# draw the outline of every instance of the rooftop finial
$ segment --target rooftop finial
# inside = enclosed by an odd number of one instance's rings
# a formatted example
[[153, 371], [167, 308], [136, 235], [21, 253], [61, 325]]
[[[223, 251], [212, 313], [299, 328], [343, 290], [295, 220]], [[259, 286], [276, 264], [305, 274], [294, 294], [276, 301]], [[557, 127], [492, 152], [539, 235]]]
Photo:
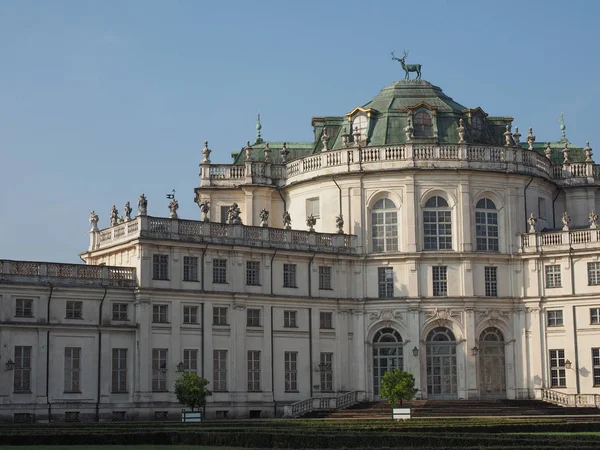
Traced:
[[263, 142], [263, 140], [261, 136], [261, 132], [262, 126], [260, 120], [260, 113], [258, 113], [257, 120], [256, 128], [257, 132], [256, 140], [255, 144], [259, 144]]
[[561, 136], [561, 142], [568, 142], [566, 136], [566, 131], [565, 133], [566, 127], [564, 121], [564, 116], [562, 112], [558, 119], [559, 124], [560, 122]]

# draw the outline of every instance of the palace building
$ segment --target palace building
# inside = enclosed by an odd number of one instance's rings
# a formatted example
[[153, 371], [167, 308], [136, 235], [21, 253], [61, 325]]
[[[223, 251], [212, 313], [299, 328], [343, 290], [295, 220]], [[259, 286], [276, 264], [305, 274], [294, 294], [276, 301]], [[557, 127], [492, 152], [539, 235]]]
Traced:
[[92, 213], [89, 246], [80, 265], [0, 260], [0, 418], [5, 421], [175, 419], [181, 410], [172, 388], [181, 371], [194, 371], [208, 379], [213, 393], [206, 406], [206, 417], [227, 418], [295, 416], [325, 404], [337, 409], [362, 400], [377, 400], [381, 376], [393, 367], [402, 368], [414, 374], [421, 399], [541, 399], [564, 404], [600, 404], [600, 231], [598, 223], [600, 175], [589, 145], [578, 147], [568, 141], [563, 123], [559, 140], [538, 142], [531, 129], [520, 134], [511, 117], [490, 115], [481, 106], [462, 106], [426, 80], [403, 80], [392, 83], [363, 106], [350, 105], [339, 117], [313, 117], [313, 142], [271, 142], [263, 140], [259, 123], [257, 139], [233, 156], [232, 164], [212, 164], [208, 145], [204, 146], [195, 200], [200, 207], [195, 221], [177, 217], [177, 200], [171, 200], [169, 218], [151, 214], [157, 206], [141, 197], [135, 218], [128, 206], [122, 219], [114, 209], [109, 227], [97, 228], [98, 217]]

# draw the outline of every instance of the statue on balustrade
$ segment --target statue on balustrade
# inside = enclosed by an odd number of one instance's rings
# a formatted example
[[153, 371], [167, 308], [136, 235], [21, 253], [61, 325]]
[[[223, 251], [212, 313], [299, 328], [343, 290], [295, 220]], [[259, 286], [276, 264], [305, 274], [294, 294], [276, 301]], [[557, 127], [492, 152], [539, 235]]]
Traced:
[[148, 205], [147, 199], [144, 193], [142, 193], [138, 200], [138, 215], [141, 216], [146, 216], [147, 214], [147, 203]]
[[200, 210], [203, 215], [202, 220], [205, 222], [210, 222], [209, 214], [210, 210], [210, 203], [207, 199], [199, 203]]
[[126, 221], [130, 221], [131, 219], [132, 207], [131, 209], [130, 203], [131, 202], [127, 201], [124, 208], [124, 213], [125, 215], [124, 220]]
[[283, 220], [284, 228], [287, 230], [291, 230], [291, 217], [288, 211], [284, 211], [283, 214]]
[[588, 221], [590, 224], [590, 229], [596, 229], [598, 226], [598, 215], [593, 209], [590, 214], [588, 216]]
[[306, 222], [306, 224], [309, 228], [309, 232], [314, 232], [314, 226], [315, 226], [317, 221], [316, 217], [312, 214], [311, 214], [307, 217]]
[[535, 213], [531, 213], [529, 219], [528, 217], [529, 229], [529, 233], [535, 233], [536, 231], [536, 226], [537, 220], [534, 214]]
[[177, 211], [179, 207], [177, 199], [172, 198], [168, 206], [170, 211], [170, 218], [173, 219], [177, 219], [178, 217]]
[[262, 209], [259, 214], [259, 215], [261, 222], [261, 227], [268, 227], [268, 220], [270, 213], [266, 209]]
[[228, 223], [231, 225], [241, 225], [242, 223], [241, 216], [240, 218], [241, 211], [237, 203], [234, 202], [231, 206], [228, 211]]
[[336, 216], [336, 225], [337, 231], [339, 234], [343, 234], [344, 230], [343, 232], [344, 222], [343, 215], [340, 214], [339, 216]]
[[571, 219], [567, 212], [566, 211], [563, 213], [562, 220], [563, 226], [562, 230], [565, 231], [569, 231], [569, 226], [571, 222]]
[[94, 210], [93, 209], [90, 213], [89, 222], [91, 226], [91, 227], [90, 231], [93, 232], [98, 231], [98, 227], [97, 226], [99, 219], [98, 215], [96, 214]]
[[116, 226], [118, 223], [119, 218], [118, 211], [115, 205], [113, 205], [110, 214], [110, 226]]

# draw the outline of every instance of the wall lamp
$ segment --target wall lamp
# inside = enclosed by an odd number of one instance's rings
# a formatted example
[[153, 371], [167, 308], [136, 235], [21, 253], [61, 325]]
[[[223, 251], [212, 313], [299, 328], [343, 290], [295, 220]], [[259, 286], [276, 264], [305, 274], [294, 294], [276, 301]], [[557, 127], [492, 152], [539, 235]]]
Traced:
[[415, 346], [412, 351], [413, 355], [413, 356], [417, 357], [419, 352], [419, 349]]

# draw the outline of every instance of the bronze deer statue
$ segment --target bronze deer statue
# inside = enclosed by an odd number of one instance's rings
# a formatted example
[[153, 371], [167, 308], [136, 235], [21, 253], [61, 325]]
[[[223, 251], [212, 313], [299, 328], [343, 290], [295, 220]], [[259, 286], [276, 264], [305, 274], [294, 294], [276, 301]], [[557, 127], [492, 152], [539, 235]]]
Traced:
[[409, 53], [405, 50], [403, 52], [403, 57], [399, 58], [395, 57], [394, 52], [391, 52], [393, 60], [399, 61], [402, 67], [405, 72], [405, 79], [409, 79], [409, 72], [416, 72], [416, 79], [421, 79], [421, 64], [405, 64], [405, 61]]

